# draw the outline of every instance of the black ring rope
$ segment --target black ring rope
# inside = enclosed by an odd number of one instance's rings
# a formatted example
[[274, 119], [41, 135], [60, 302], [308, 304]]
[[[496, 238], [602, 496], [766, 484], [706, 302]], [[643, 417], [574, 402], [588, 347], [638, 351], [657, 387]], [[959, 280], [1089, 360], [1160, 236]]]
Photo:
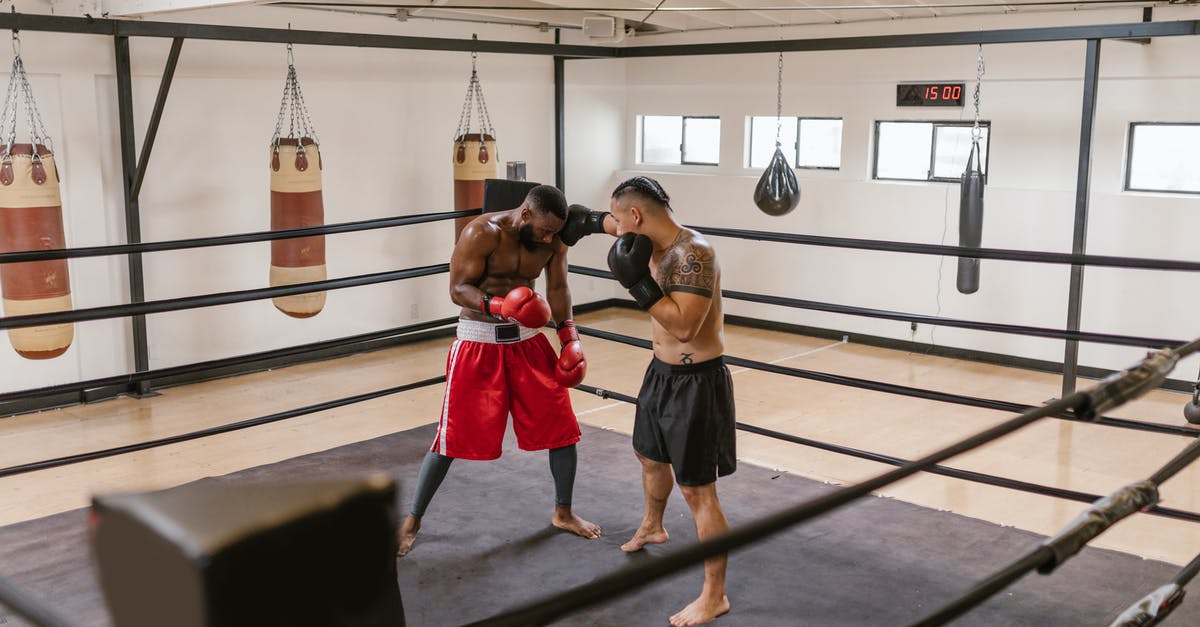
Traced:
[[761, 231], [688, 225], [687, 227], [708, 235], [762, 241], [854, 249], [945, 256], [1087, 266], [1195, 272], [1200, 270], [1200, 262], [1082, 254], [1057, 253], [990, 248], [981, 248], [888, 241], [792, 234]]
[[[771, 373], [880, 392], [980, 408], [1016, 413], [1031, 410], [1033, 406], [1019, 403], [975, 397], [874, 381], [858, 378], [801, 369], [760, 362], [726, 355], [724, 359], [729, 364]], [[1109, 417], [1091, 419], [1063, 411], [1054, 418], [1136, 430], [1185, 436], [1195, 438], [1200, 436], [1200, 428]], [[615, 333], [577, 325], [577, 330], [582, 334], [643, 348], [651, 348], [651, 341]]]
[[1200, 555], [1198, 555], [1187, 565], [1172, 579], [1172, 583], [1182, 586], [1188, 583], [1200, 573]]
[[4, 579], [0, 577], [0, 605], [7, 607], [20, 617], [39, 627], [76, 627], [73, 623], [68, 622], [51, 609], [49, 604], [35, 600], [26, 593]]
[[447, 272], [450, 264], [445, 263], [394, 271], [388, 271], [320, 281], [281, 286], [176, 298], [122, 305], [105, 306], [49, 313], [4, 317], [0, 318], [0, 329], [4, 329], [76, 322], [149, 314], [236, 303], [315, 292], [361, 286], [432, 275]]
[[1085, 405], [1087, 397], [1082, 393], [1076, 393], [1064, 399], [1027, 413], [956, 444], [931, 454], [920, 460], [860, 483], [838, 489], [754, 521], [732, 528], [724, 534], [670, 552], [662, 557], [644, 561], [535, 603], [471, 624], [471, 626], [503, 627], [541, 624], [643, 585], [714, 556], [726, 553], [824, 513], [919, 471], [925, 466], [929, 466], [1002, 436], [1052, 413]]
[[1183, 601], [1185, 594], [1184, 588], [1200, 571], [1200, 555], [1197, 555], [1168, 582], [1140, 599], [1130, 606], [1115, 619], [1110, 627], [1146, 627], [1159, 624]]
[[482, 209], [421, 214], [373, 219], [309, 227], [255, 232], [240, 234], [143, 243], [0, 253], [0, 264], [113, 255], [156, 252], [288, 239], [300, 237], [353, 232], [426, 223], [482, 214]]
[[1200, 439], [1186, 447], [1147, 480], [1124, 487], [1093, 504], [1060, 532], [927, 617], [913, 624], [917, 627], [930, 627], [944, 624], [973, 608], [1033, 570], [1047, 575], [1076, 554], [1093, 539], [1121, 520], [1143, 508], [1143, 504], [1152, 504], [1158, 501], [1157, 487], [1200, 457]]
[[202, 372], [219, 370], [224, 368], [347, 346], [395, 337], [438, 328], [456, 323], [459, 317], [455, 316], [382, 330], [307, 344], [188, 364], [51, 386], [4, 393], [0, 393], [0, 403], [27, 398], [53, 395], [117, 385], [131, 385], [145, 381], [151, 381]]
[[[928, 468], [925, 472], [1049, 497], [1086, 503], [1091, 503], [1103, 496], [1101, 495], [1071, 490], [940, 465]], [[778, 440], [897, 467], [910, 463], [910, 460], [841, 445], [820, 441], [737, 421], [735, 426], [738, 430]], [[1200, 522], [1200, 513], [1170, 508], [1163, 508], [1156, 505], [1146, 512], [1172, 519]], [[582, 384], [575, 388], [605, 398], [612, 398], [636, 405], [637, 398]]]
[[[709, 558], [729, 552], [827, 512], [893, 483], [1004, 436], [1043, 418], [1067, 411], [1073, 411], [1084, 415], [1125, 402], [1153, 388], [1154, 380], [1164, 378], [1177, 359], [1190, 355], [1200, 347], [1200, 339], [1179, 347], [1178, 352], [1163, 351], [1144, 360], [1139, 366], [1102, 381], [1089, 389], [1031, 410], [902, 466], [860, 483], [840, 488], [749, 523], [732, 528], [726, 533], [671, 552], [664, 556], [621, 569], [609, 575], [504, 613], [470, 624], [491, 627], [541, 624], [641, 586]], [[1200, 440], [1196, 440], [1191, 446], [1200, 447]]]
[[209, 428], [134, 444], [127, 445], [18, 465], [0, 469], [0, 478], [77, 463], [130, 453], [234, 431], [349, 405], [444, 382], [446, 377], [443, 375], [411, 383], [334, 400]]
[[[1151, 348], [1161, 348], [1180, 345], [1184, 340], [1156, 338], [1077, 331], [997, 323], [991, 323], [853, 306], [728, 290], [721, 290], [722, 297], [731, 299], [808, 310], [942, 326], [1010, 334], [1118, 345]], [[598, 278], [615, 279], [611, 272], [599, 269], [572, 265], [569, 270], [574, 273]]]

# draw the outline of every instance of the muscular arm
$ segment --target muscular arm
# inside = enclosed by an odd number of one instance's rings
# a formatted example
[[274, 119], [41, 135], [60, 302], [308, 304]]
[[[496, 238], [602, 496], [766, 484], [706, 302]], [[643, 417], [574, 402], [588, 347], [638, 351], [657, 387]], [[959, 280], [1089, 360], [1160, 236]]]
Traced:
[[556, 240], [554, 254], [550, 259], [545, 270], [547, 280], [546, 297], [551, 307], [552, 319], [557, 323], [572, 319], [572, 307], [571, 296], [567, 280], [568, 268], [567, 254], [568, 246]]
[[649, 309], [650, 315], [673, 337], [683, 343], [691, 342], [695, 338], [708, 314], [716, 284], [717, 270], [716, 260], [711, 247], [702, 241], [691, 240], [679, 244], [668, 253], [659, 264], [658, 271], [659, 280], [665, 295]]
[[476, 221], [467, 225], [463, 230], [453, 252], [450, 263], [450, 294], [452, 302], [463, 307], [479, 311], [484, 292], [477, 287], [484, 277], [487, 267], [487, 258], [499, 244], [500, 236], [498, 229], [486, 221]]

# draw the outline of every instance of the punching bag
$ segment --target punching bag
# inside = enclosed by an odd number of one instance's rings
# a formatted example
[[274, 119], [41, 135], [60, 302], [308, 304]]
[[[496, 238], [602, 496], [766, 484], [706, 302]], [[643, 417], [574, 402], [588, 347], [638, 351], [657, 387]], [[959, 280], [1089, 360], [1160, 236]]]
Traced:
[[[14, 144], [8, 153], [0, 158], [0, 252], [17, 252], [65, 248], [58, 173], [52, 152], [42, 144], [29, 144]], [[0, 289], [3, 295], [3, 308], [5, 317], [65, 311], [72, 309], [67, 259], [0, 264]], [[45, 326], [9, 329], [7, 333], [11, 344], [18, 354], [29, 359], [49, 359], [63, 354], [73, 341], [73, 324], [67, 323]]]
[[[321, 160], [318, 146], [308, 137], [296, 139], [281, 138], [271, 149], [271, 230], [281, 230], [324, 225], [324, 216], [321, 183]], [[270, 283], [271, 287], [326, 280], [327, 276], [325, 254], [325, 239], [322, 235], [271, 241]], [[314, 316], [324, 308], [325, 292], [308, 293], [274, 298], [273, 303], [282, 312], [292, 317], [303, 318]]]
[[[454, 209], [458, 211], [482, 208], [484, 199], [484, 180], [496, 178], [496, 143], [493, 135], [486, 133], [466, 133], [456, 136], [453, 147]], [[455, 218], [455, 241], [456, 243], [462, 230], [475, 216]]]
[[[459, 122], [454, 134], [452, 159], [454, 183], [454, 209], [458, 211], [481, 209], [484, 203], [484, 180], [496, 178], [497, 166], [496, 133], [487, 111], [477, 70], [477, 53], [472, 52], [472, 69]], [[462, 230], [475, 216], [456, 218], [454, 228], [456, 243]], [[477, 132], [471, 130], [473, 116], [479, 124]]]
[[[984, 178], [976, 159], [979, 147], [977, 142], [972, 147], [965, 170], [961, 178], [960, 192], [959, 246], [980, 248], [983, 218]], [[976, 258], [960, 257], [958, 261], [957, 288], [960, 293], [967, 294], [975, 293], [979, 288], [979, 272], [980, 260]]]
[[776, 150], [766, 169], [757, 184], [754, 195], [754, 201], [757, 207], [766, 214], [773, 216], [782, 216], [794, 210], [800, 201], [800, 189], [794, 172], [788, 163], [778, 143]]
[[[270, 184], [271, 230], [282, 230], [324, 225], [321, 171], [323, 167], [320, 151], [320, 141], [304, 102], [295, 67], [292, 44], [287, 44], [288, 71], [276, 128], [270, 142]], [[324, 235], [272, 240], [269, 284], [273, 287], [320, 281], [327, 279]], [[275, 307], [290, 317], [301, 318], [315, 317], [323, 308], [326, 296], [324, 292], [311, 292], [302, 294], [273, 298]], [[285, 119], [290, 120], [286, 135], [283, 126]]]

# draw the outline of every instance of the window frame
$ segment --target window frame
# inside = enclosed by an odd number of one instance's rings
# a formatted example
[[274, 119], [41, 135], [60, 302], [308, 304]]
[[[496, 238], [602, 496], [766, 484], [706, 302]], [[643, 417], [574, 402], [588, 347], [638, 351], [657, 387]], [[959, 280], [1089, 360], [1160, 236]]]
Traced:
[[[637, 131], [637, 155], [636, 166], [664, 167], [695, 166], [715, 167], [720, 165], [720, 134], [718, 134], [718, 163], [688, 161], [684, 160], [686, 141], [686, 125], [688, 119], [716, 119], [720, 123], [721, 115], [652, 114], [646, 113], [636, 115]], [[646, 162], [645, 157], [645, 130], [644, 125], [646, 117], [658, 117], [677, 118], [681, 119], [679, 153], [681, 159], [677, 162]]]
[[1125, 171], [1123, 186], [1123, 191], [1132, 192], [1175, 194], [1194, 196], [1200, 195], [1200, 190], [1174, 190], [1150, 188], [1137, 188], [1131, 187], [1132, 171], [1132, 163], [1135, 126], [1188, 126], [1200, 128], [1200, 122], [1160, 122], [1140, 121], [1129, 123], [1126, 138]]
[[[844, 118], [836, 116], [797, 116], [780, 116], [796, 119], [795, 152], [792, 156], [791, 163], [793, 169], [839, 171], [842, 167], [798, 165], [802, 120], [836, 120], [842, 122], [844, 131]], [[764, 166], [754, 166], [751, 162], [754, 149], [754, 140], [753, 127], [755, 118], [768, 118], [776, 116], [762, 116], [750, 115], [750, 127], [748, 153], [745, 168], [756, 170]], [[841, 162], [841, 154], [839, 150], [839, 165]]]
[[[937, 127], [965, 127], [970, 128], [974, 126], [974, 120], [967, 121], [961, 120], [930, 120], [910, 119], [896, 120], [874, 120], [873, 146], [871, 170], [872, 180], [889, 181], [959, 183], [961, 178], [937, 177], [933, 175], [937, 158]], [[933, 128], [930, 137], [930, 158], [926, 179], [910, 178], [882, 177], [878, 176], [878, 163], [880, 132], [880, 126], [884, 123], [907, 124], [931, 124]], [[990, 173], [990, 154], [992, 145], [991, 124], [990, 120], [980, 120], [980, 127], [988, 129], [988, 140], [986, 153], [983, 157], [983, 177], [985, 184]]]

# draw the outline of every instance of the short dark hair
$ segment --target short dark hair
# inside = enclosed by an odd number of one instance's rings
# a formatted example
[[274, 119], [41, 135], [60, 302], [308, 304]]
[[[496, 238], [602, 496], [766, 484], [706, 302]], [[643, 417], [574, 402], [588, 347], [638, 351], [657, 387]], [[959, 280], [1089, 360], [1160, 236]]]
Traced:
[[655, 202], [664, 207], [670, 209], [670, 197], [656, 180], [646, 176], [635, 176], [623, 182], [617, 186], [612, 195], [612, 199], [618, 199], [629, 194], [635, 194], [649, 201]]
[[540, 185], [530, 190], [526, 197], [526, 202], [530, 208], [543, 213], [549, 213], [560, 219], [565, 220], [567, 215], [567, 203], [564, 194], [554, 186], [548, 185]]

